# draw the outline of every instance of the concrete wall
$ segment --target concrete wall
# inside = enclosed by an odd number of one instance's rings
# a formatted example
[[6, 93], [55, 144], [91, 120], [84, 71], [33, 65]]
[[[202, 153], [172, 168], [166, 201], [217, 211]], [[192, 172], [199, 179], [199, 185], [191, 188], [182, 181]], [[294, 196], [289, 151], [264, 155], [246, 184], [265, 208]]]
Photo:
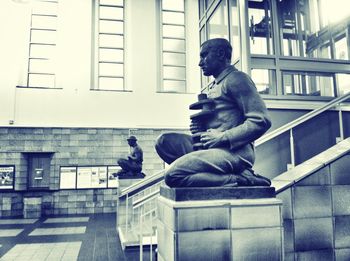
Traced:
[[278, 198], [282, 199], [283, 204], [285, 254], [285, 261], [298, 260], [320, 260], [329, 261], [333, 260], [340, 261], [350, 260], [350, 181], [349, 177], [350, 171], [350, 155], [348, 154], [326, 166], [315, 173], [282, 192], [278, 194]]
[[[115, 213], [117, 209], [118, 196], [117, 189], [89, 189], [87, 190], [73, 190], [37, 192], [12, 192], [0, 193], [0, 218], [13, 217], [21, 217], [26, 212], [30, 214], [26, 217], [37, 217], [38, 208], [42, 216], [49, 215], [83, 214], [102, 213]], [[30, 205], [25, 207], [25, 198], [31, 198], [34, 197], [41, 199], [39, 205]]]

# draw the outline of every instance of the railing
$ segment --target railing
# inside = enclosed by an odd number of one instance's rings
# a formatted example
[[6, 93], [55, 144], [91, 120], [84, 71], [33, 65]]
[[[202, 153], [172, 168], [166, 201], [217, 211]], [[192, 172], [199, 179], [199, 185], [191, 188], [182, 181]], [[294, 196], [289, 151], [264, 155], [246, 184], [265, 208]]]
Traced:
[[156, 199], [159, 194], [160, 186], [163, 182], [163, 171], [161, 171], [140, 182], [136, 183], [121, 192], [120, 200], [126, 205], [119, 204], [118, 212], [124, 213], [124, 220], [118, 223], [118, 230], [122, 234], [121, 238], [123, 246], [132, 246], [144, 242], [140, 246], [140, 258], [143, 251], [143, 244], [151, 245], [156, 244], [156, 224], [155, 220], [157, 215]]
[[[143, 257], [143, 244], [145, 243], [144, 236], [144, 228], [146, 223], [150, 223], [152, 228], [152, 232], [150, 237], [151, 241], [149, 242], [151, 246], [150, 253], [152, 259], [152, 246], [155, 242], [154, 237], [157, 233], [153, 231], [153, 221], [157, 216], [155, 202], [159, 194], [159, 187], [163, 180], [163, 171], [162, 171], [121, 191], [120, 197], [126, 197], [126, 208], [128, 208], [129, 200], [132, 200], [132, 215], [133, 217], [131, 223], [140, 229], [138, 235], [139, 235], [140, 257], [141, 261]], [[338, 110], [339, 112], [340, 140], [344, 139], [342, 112], [340, 104], [350, 98], [350, 92], [333, 100], [325, 105], [302, 116], [297, 119], [290, 122], [281, 127], [274, 130], [266, 134], [255, 142], [255, 146], [259, 146], [264, 143], [269, 141], [288, 131], [290, 132], [291, 166], [295, 166], [294, 141], [293, 128], [305, 122], [334, 107], [339, 106]], [[135, 223], [134, 214], [139, 215]], [[151, 208], [147, 204], [153, 204]], [[148, 230], [146, 234], [150, 235]], [[129, 213], [127, 209], [125, 213]], [[125, 225], [128, 229], [128, 224]]]
[[295, 162], [294, 141], [293, 128], [313, 118], [330, 109], [334, 107], [339, 106], [338, 110], [339, 112], [340, 141], [344, 139], [344, 130], [343, 125], [342, 112], [340, 104], [350, 98], [350, 91], [348, 93], [336, 98], [325, 105], [306, 114], [280, 127], [266, 134], [260, 138], [255, 142], [255, 146], [258, 146], [266, 142], [271, 140], [280, 135], [288, 131], [290, 132], [290, 138], [291, 160], [291, 166], [293, 167], [295, 166]]

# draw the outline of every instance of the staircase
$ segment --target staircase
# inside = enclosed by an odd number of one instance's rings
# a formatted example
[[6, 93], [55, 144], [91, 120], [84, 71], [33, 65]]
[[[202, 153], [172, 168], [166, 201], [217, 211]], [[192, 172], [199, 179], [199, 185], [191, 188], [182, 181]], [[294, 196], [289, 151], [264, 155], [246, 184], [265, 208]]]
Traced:
[[[340, 191], [345, 192], [349, 203], [350, 201], [350, 179], [344, 178], [344, 171], [339, 173], [339, 169], [350, 169], [350, 139], [345, 139], [342, 106], [345, 101], [349, 99], [350, 92], [323, 106], [281, 127], [266, 134], [256, 142], [257, 153], [268, 155], [270, 160], [262, 167], [263, 160], [256, 163], [259, 173], [272, 179], [272, 184], [276, 189], [277, 197], [283, 200], [284, 208], [283, 216], [284, 220], [286, 260], [350, 260], [350, 233], [350, 229], [345, 229], [344, 224], [350, 225], [350, 207], [345, 207], [339, 196]], [[163, 170], [120, 192], [120, 205], [118, 209], [118, 231], [124, 248], [139, 245], [141, 252], [144, 244], [156, 244], [156, 200], [159, 193], [159, 187], [163, 180]], [[299, 145], [295, 138], [295, 133], [300, 131], [301, 127], [306, 134], [308, 124], [331, 109], [338, 114], [337, 120], [339, 125], [339, 132], [334, 134], [334, 143], [325, 145], [317, 146], [321, 151], [313, 150], [313, 154], [300, 159], [297, 154]], [[288, 148], [288, 153], [284, 153], [282, 157], [273, 150], [275, 159], [271, 160], [270, 154], [265, 154], [269, 147], [275, 148], [282, 145]], [[285, 165], [285, 170], [274, 168], [272, 164], [276, 158]], [[340, 226], [347, 231], [345, 236], [339, 232]], [[345, 254], [349, 253], [349, 259], [341, 259]], [[316, 219], [318, 226], [313, 225], [312, 219]], [[320, 126], [320, 128], [328, 128], [333, 126]]]

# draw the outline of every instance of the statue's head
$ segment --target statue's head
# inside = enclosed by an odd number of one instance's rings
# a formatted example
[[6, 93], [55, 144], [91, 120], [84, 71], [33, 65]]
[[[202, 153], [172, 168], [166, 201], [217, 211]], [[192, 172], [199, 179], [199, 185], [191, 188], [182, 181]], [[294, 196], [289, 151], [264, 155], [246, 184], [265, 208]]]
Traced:
[[200, 66], [202, 70], [204, 75], [207, 76], [213, 75], [215, 77], [219, 75], [223, 69], [230, 65], [231, 61], [232, 51], [232, 47], [229, 41], [223, 38], [216, 38], [205, 41], [201, 46], [200, 57], [199, 67]]
[[127, 143], [128, 141], [129, 146], [132, 146], [136, 144], [137, 142], [137, 138], [134, 136], [132, 135], [127, 138]]

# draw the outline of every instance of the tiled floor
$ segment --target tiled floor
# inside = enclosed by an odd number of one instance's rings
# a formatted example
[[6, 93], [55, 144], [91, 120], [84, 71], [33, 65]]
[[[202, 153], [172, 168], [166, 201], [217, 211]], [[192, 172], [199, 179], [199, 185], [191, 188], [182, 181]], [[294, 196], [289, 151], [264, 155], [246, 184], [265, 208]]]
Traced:
[[0, 261], [10, 260], [23, 261], [27, 260], [34, 261], [48, 260], [52, 261], [59, 260], [63, 260], [72, 261], [77, 260], [81, 261], [98, 260], [116, 260], [121, 261], [138, 260], [137, 253], [126, 254], [122, 251], [119, 238], [116, 231], [115, 219], [115, 214], [96, 214], [94, 215], [57, 217], [43, 218], [35, 220], [31, 219], [0, 219]]

